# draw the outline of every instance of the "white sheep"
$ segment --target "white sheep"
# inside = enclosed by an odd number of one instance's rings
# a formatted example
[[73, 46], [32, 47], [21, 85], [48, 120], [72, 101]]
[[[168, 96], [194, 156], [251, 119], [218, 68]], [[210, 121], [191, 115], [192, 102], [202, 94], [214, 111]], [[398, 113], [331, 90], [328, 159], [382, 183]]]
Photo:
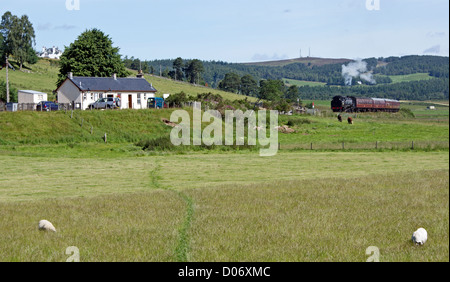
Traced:
[[423, 245], [426, 243], [427, 239], [427, 231], [423, 228], [419, 228], [418, 230], [413, 233], [412, 238], [413, 243], [417, 245]]
[[39, 230], [44, 231], [51, 231], [56, 232], [56, 230], [52, 223], [46, 220], [42, 220], [40, 221], [39, 222]]

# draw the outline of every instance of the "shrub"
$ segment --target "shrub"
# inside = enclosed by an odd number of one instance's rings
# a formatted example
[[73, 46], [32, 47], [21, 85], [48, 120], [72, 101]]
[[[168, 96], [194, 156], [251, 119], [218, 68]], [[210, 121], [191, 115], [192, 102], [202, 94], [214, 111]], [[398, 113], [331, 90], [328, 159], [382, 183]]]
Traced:
[[309, 119], [289, 119], [286, 125], [290, 126], [290, 127], [298, 125], [306, 124], [310, 124], [313, 122]]
[[140, 147], [145, 151], [151, 151], [162, 150], [164, 151], [169, 150], [173, 150], [175, 147], [168, 136], [163, 136], [165, 137], [159, 137], [154, 139], [146, 140], [142, 140], [137, 143], [136, 142], [136, 146]]
[[400, 110], [400, 114], [404, 117], [408, 117], [415, 118], [415, 117], [414, 113], [410, 110], [412, 109], [406, 108], [401, 108]]

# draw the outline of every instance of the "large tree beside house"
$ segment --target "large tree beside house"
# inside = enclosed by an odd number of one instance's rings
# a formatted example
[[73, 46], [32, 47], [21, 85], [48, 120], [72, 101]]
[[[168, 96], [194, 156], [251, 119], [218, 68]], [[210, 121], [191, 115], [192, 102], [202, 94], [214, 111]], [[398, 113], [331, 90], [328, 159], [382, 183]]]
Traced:
[[131, 74], [126, 69], [121, 59], [118, 47], [113, 47], [113, 43], [110, 37], [98, 29], [92, 29], [84, 32], [72, 43], [67, 47], [61, 57], [60, 64], [60, 70], [58, 76], [57, 86], [59, 87], [67, 77], [68, 73], [72, 73], [73, 76], [88, 77], [110, 77], [115, 74], [119, 77], [125, 77]]

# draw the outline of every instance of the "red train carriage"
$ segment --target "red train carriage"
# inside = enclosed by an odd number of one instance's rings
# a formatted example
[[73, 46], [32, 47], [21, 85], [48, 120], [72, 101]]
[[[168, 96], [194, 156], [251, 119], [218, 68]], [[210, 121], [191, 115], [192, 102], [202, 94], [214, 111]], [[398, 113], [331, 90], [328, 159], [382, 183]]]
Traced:
[[396, 100], [389, 99], [371, 98], [365, 98], [349, 97], [337, 96], [333, 98], [331, 104], [333, 112], [376, 112], [380, 111], [391, 112], [398, 112], [400, 109], [400, 102]]

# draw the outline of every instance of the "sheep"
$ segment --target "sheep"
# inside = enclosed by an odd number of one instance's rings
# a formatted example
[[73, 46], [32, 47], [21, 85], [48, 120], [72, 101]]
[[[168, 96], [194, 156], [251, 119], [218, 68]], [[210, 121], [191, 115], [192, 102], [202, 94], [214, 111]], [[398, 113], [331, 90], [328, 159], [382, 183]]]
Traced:
[[338, 117], [339, 122], [342, 122], [343, 121], [342, 118], [341, 114], [339, 114]]
[[427, 231], [423, 228], [419, 228], [418, 230], [414, 232], [412, 236], [412, 240], [415, 245], [423, 245], [426, 243], [427, 239]]
[[348, 117], [348, 122], [349, 124], [353, 124], [353, 119], [350, 117]]
[[51, 231], [56, 232], [56, 230], [52, 223], [46, 220], [42, 220], [40, 221], [39, 222], [39, 230], [44, 231]]

